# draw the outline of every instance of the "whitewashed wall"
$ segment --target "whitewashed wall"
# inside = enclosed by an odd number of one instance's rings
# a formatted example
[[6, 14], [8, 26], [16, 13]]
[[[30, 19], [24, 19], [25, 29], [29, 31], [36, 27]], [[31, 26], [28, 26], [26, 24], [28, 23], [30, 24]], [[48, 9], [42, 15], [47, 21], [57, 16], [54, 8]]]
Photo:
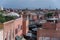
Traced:
[[3, 40], [3, 30], [0, 30], [0, 40]]

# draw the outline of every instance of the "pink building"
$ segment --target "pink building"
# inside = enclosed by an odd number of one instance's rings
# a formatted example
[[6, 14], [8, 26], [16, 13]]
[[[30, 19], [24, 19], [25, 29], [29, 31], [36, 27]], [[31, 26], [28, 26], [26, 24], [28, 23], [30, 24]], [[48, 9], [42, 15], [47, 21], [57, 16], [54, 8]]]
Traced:
[[28, 28], [29, 20], [24, 20], [22, 15], [21, 18], [17, 18], [17, 19], [6, 22], [3, 23], [3, 40], [16, 40], [17, 35], [18, 36], [21, 37], [25, 34], [28, 33]]

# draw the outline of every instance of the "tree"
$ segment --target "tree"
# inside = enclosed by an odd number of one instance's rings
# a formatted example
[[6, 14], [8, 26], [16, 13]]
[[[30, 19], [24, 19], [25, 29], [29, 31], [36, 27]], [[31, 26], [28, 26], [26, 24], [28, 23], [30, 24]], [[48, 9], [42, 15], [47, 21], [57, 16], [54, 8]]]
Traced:
[[51, 15], [54, 13], [48, 13], [47, 16], [48, 18], [53, 16]]
[[1, 15], [4, 13], [0, 13], [0, 23], [5, 23], [3, 22], [9, 21], [17, 18], [15, 17], [17, 16], [5, 16]]

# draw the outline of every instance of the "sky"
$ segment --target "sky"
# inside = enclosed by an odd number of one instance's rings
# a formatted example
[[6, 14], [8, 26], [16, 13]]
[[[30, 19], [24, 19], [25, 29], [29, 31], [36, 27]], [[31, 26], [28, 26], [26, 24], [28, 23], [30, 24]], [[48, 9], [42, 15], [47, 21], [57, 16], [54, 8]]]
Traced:
[[45, 9], [43, 8], [53, 9], [57, 8], [60, 9], [60, 0], [0, 0], [0, 6], [2, 6], [6, 8], [23, 8], [21, 9], [26, 8], [31, 8], [32, 9], [37, 8], [41, 8]]

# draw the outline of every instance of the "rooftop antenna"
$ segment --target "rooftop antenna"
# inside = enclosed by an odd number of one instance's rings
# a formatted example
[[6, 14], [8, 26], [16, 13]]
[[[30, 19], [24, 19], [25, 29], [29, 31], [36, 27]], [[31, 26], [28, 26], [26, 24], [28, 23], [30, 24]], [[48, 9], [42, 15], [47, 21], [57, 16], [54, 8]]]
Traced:
[[51, 5], [49, 5], [49, 9], [51, 9]]

